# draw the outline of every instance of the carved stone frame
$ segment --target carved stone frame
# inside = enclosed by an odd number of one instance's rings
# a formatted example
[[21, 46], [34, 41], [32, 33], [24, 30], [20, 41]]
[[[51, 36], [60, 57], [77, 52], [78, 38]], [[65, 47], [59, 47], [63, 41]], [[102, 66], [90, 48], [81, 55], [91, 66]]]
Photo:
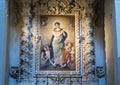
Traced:
[[[95, 0], [88, 1], [84, 0], [54, 0], [54, 2], [49, 1], [51, 0], [33, 0], [35, 1], [27, 0], [22, 0], [23, 8], [22, 8], [20, 16], [21, 20], [18, 25], [21, 27], [22, 21], [24, 24], [22, 28], [21, 29], [21, 33], [24, 35], [21, 35], [20, 54], [20, 63], [19, 80], [26, 81], [36, 78], [33, 76], [41, 74], [43, 75], [52, 74], [70, 74], [72, 75], [77, 74], [81, 75], [83, 80], [93, 80], [95, 77], [95, 72], [94, 74], [95, 68], [95, 61], [94, 48], [94, 30], [93, 32], [94, 26], [93, 27], [95, 11], [94, 8], [95, 4], [93, 3], [98, 1]], [[38, 38], [40, 30], [40, 27], [38, 23], [40, 22], [37, 17], [41, 15], [60, 15], [58, 16], [66, 15], [64, 16], [74, 15], [75, 17], [75, 31], [76, 55], [76, 71], [40, 71], [39, 68], [40, 48], [40, 44], [39, 40], [36, 42], [35, 42]], [[87, 68], [84, 67], [88, 66], [87, 67]], [[70, 2], [73, 1], [75, 2]]]
[[[82, 53], [81, 50], [82, 47], [80, 43], [81, 30], [80, 15], [79, 11], [74, 12], [73, 14], [69, 14], [65, 15], [66, 16], [70, 16], [71, 15], [75, 16], [75, 50], [76, 56], [75, 54], [76, 58], [75, 61], [76, 59], [76, 70], [74, 71], [40, 71], [40, 64], [39, 66], [40, 58], [39, 60], [40, 56], [40, 42], [36, 43], [35, 50], [35, 73], [36, 75], [43, 74], [41, 75], [55, 74], [77, 74], [81, 75], [81, 67], [82, 69], [81, 64], [82, 63], [81, 59], [82, 61], [81, 56], [82, 56], [81, 53]], [[59, 14], [59, 16], [64, 16], [64, 15]], [[41, 15], [40, 13], [39, 16]], [[40, 33], [40, 28], [39, 31]]]

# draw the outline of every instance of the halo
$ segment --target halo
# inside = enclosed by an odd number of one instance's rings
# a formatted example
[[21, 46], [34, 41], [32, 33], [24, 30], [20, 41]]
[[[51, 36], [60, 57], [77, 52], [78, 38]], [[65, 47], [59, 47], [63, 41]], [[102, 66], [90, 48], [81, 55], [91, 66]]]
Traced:
[[53, 25], [57, 22], [59, 22], [61, 27], [62, 27], [62, 22], [59, 20], [55, 20], [52, 25], [54, 29], [55, 26]]

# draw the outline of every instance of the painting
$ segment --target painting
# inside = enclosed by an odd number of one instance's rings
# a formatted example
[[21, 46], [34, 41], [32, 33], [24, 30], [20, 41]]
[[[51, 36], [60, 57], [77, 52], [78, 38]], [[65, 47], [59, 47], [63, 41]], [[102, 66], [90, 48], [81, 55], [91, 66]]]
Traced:
[[75, 42], [75, 16], [71, 15], [67, 16], [59, 15], [40, 15], [40, 34], [41, 38], [40, 45], [40, 70], [45, 71], [72, 71], [76, 70], [76, 65]]

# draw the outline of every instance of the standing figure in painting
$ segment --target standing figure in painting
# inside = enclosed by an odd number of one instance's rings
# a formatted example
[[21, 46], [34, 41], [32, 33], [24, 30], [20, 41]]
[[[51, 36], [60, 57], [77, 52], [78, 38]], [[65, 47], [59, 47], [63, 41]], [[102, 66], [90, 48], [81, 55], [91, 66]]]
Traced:
[[59, 56], [60, 58], [62, 48], [64, 47], [64, 43], [67, 37], [67, 33], [61, 28], [60, 27], [60, 23], [59, 22], [55, 22], [54, 26], [55, 24], [55, 28], [53, 30], [53, 34], [51, 40], [50, 46], [51, 50], [51, 55], [52, 59], [51, 57], [52, 61], [56, 62], [55, 61]]

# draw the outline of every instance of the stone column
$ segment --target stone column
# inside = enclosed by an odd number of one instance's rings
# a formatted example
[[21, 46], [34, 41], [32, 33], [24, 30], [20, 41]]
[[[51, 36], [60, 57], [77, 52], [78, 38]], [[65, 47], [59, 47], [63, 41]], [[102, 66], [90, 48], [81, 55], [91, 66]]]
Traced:
[[34, 77], [32, 77], [33, 67], [32, 69], [33, 61], [33, 49], [32, 36], [33, 38], [32, 29], [32, 17], [33, 17], [31, 13], [31, 0], [22, 0], [23, 8], [21, 13], [23, 18], [23, 26], [21, 30], [21, 46], [20, 61], [20, 76], [21, 80], [30, 80]]
[[82, 72], [83, 78], [83, 80], [90, 80], [92, 81], [96, 79], [95, 76], [95, 52], [94, 48], [95, 50], [94, 43], [94, 20], [96, 16], [93, 15], [95, 14], [94, 5], [96, 4], [95, 0], [87, 1], [89, 0], [82, 0], [81, 3], [81, 9], [82, 21], [81, 19], [82, 23], [82, 28], [83, 44], [83, 70], [82, 68], [83, 72], [82, 70], [83, 74]]

